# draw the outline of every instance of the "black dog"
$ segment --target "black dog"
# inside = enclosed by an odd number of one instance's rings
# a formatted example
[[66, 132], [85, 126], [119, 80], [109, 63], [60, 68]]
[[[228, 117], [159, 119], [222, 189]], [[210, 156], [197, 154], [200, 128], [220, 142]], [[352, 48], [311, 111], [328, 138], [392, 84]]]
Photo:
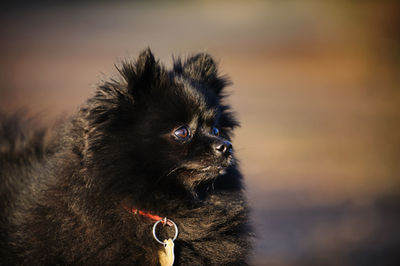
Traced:
[[198, 54], [183, 61], [175, 60], [173, 69], [169, 72], [155, 60], [148, 48], [141, 53], [136, 63], [125, 62], [119, 69], [121, 79], [105, 82], [72, 118], [61, 126], [51, 141], [45, 141], [45, 130], [34, 130], [17, 118], [4, 118], [0, 128], [0, 160], [1, 264], [52, 265], [119, 265], [123, 264], [144, 265], [159, 265], [165, 247], [156, 241], [152, 233], [153, 224], [162, 217], [169, 218], [156, 226], [155, 235], [161, 241], [173, 237], [176, 229], [172, 226], [161, 226], [175, 222], [179, 231], [175, 244], [175, 265], [246, 265], [250, 247], [250, 230], [248, 224], [248, 209], [243, 195], [242, 178], [237, 166], [230, 140], [233, 130], [238, 124], [228, 106], [220, 102], [224, 97], [223, 89], [227, 84], [227, 80], [219, 75], [213, 59], [208, 54]]

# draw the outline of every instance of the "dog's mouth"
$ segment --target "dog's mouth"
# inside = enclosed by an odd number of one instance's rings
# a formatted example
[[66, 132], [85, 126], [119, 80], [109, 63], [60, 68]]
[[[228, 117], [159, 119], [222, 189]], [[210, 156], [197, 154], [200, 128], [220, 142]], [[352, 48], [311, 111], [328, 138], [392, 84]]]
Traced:
[[216, 190], [214, 184], [220, 176], [225, 175], [230, 167], [235, 164], [235, 160], [233, 156], [230, 156], [223, 159], [204, 157], [198, 160], [187, 161], [180, 164], [169, 170], [162, 180], [166, 182], [172, 182], [179, 185], [187, 192], [196, 199], [202, 198], [204, 196]]
[[224, 174], [226, 172], [226, 168], [230, 165], [225, 165], [227, 166], [207, 166], [202, 168], [196, 169], [197, 171], [202, 172], [209, 172], [214, 173], [218, 172], [218, 174]]
[[208, 160], [206, 161], [193, 161], [187, 162], [174, 169], [171, 173], [171, 175], [174, 175], [185, 184], [189, 184], [191, 188], [192, 187], [197, 185], [217, 178], [217, 177], [226, 173], [226, 169], [233, 164], [233, 157], [228, 158], [228, 159], [218, 162]]
[[233, 164], [233, 158], [234, 157], [230, 156], [228, 158], [221, 160], [212, 160], [208, 159], [196, 161], [190, 161], [182, 164], [180, 168], [187, 170], [187, 171], [202, 172], [210, 172], [214, 173], [216, 172], [218, 173], [225, 170], [228, 167]]

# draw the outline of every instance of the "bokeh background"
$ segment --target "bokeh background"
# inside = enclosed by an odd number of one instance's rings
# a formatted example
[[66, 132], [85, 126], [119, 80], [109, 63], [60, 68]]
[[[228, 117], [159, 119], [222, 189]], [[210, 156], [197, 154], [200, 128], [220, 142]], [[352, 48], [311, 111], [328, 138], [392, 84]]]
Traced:
[[233, 82], [230, 101], [236, 109], [242, 124], [233, 141], [246, 179], [248, 197], [252, 207], [252, 219], [258, 236], [252, 261], [256, 265], [399, 265], [400, 226], [400, 90], [400, 6], [394, 1], [300, 1], [128, 1], [47, 1], [14, 1], [2, 5], [0, 13], [0, 110], [10, 112], [26, 107], [32, 116], [40, 116], [43, 123], [50, 123], [77, 110], [80, 104], [93, 93], [93, 89], [102, 80], [116, 75], [114, 64], [126, 57], [136, 57], [139, 51], [149, 46], [157, 57], [167, 66], [171, 66], [172, 56], [184, 56], [206, 50], [219, 60], [222, 73], [229, 74]]

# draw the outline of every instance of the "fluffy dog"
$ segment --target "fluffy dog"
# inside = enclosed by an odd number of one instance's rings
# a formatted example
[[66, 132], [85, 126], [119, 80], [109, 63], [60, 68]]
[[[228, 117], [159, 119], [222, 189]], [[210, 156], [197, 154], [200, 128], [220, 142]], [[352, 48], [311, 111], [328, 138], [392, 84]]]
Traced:
[[2, 264], [51, 265], [159, 265], [164, 246], [156, 241], [152, 233], [153, 224], [162, 217], [170, 219], [156, 227], [155, 234], [161, 241], [173, 237], [175, 230], [171, 220], [177, 225], [179, 233], [175, 241], [175, 265], [246, 265], [251, 241], [247, 205], [243, 194], [242, 177], [238, 169], [231, 142], [232, 130], [239, 125], [228, 105], [221, 103], [225, 95], [223, 91], [228, 82], [218, 74], [216, 64], [208, 54], [200, 53], [184, 60], [176, 59], [172, 70], [166, 70], [147, 49], [133, 62], [125, 61], [118, 69], [121, 77], [103, 83], [74, 116], [59, 127], [50, 141], [46, 141], [45, 130], [33, 129], [16, 116], [4, 118], [0, 128], [0, 164], [1, 260]]

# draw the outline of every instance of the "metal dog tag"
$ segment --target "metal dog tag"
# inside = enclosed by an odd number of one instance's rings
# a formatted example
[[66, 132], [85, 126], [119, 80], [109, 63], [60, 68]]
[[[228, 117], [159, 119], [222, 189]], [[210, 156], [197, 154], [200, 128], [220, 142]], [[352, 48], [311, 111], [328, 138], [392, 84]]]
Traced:
[[[164, 246], [164, 249], [159, 250], [158, 254], [159, 256], [160, 265], [163, 266], [172, 266], [174, 262], [174, 243], [173, 241], [177, 239], [178, 233], [178, 227], [172, 220], [165, 218], [157, 221], [153, 226], [153, 231], [152, 229], [153, 236], [156, 241]], [[175, 230], [175, 233], [173, 239], [164, 240], [163, 242], [159, 239], [158, 238], [156, 234], [156, 229], [157, 225], [161, 222], [165, 225], [173, 226]]]
[[164, 249], [163, 249], [158, 252], [159, 256], [160, 265], [163, 266], [172, 266], [174, 262], [174, 243], [172, 239], [167, 239], [169, 240], [164, 240]]

